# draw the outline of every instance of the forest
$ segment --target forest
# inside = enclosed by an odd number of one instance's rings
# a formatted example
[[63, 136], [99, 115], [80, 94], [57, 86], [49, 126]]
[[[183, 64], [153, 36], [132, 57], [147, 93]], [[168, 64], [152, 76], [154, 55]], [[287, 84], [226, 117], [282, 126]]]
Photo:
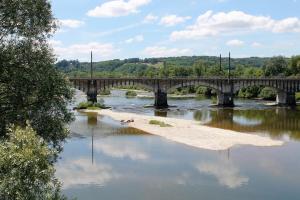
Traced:
[[[229, 66], [229, 58], [222, 58], [220, 63], [220, 57], [206, 56], [185, 56], [183, 57], [153, 58], [138, 59], [140, 58], [133, 58], [121, 60], [118, 59], [93, 63], [94, 76], [97, 77], [188, 77], [211, 76], [228, 76]], [[286, 77], [296, 77], [300, 76], [300, 56], [295, 56], [288, 58], [282, 56], [263, 58], [258, 57], [242, 58], [230, 58], [230, 67], [231, 75], [237, 77], [268, 77], [273, 76]], [[80, 62], [77, 60], [61, 60], [55, 64], [58, 69], [65, 73], [70, 77], [90, 77], [90, 62]]]

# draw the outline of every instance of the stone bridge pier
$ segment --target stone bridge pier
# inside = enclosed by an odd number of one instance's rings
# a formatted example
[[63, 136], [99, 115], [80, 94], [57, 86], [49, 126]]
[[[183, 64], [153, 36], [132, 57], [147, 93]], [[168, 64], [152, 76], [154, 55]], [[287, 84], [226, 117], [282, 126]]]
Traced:
[[97, 93], [98, 95], [97, 88], [98, 88], [97, 85], [97, 81], [93, 80], [88, 80], [87, 83], [87, 88], [88, 86], [87, 90], [86, 95], [87, 93], [87, 101], [89, 101], [95, 103], [97, 102]]
[[280, 106], [286, 106], [284, 105], [294, 106], [296, 105], [296, 101], [295, 92], [289, 92], [281, 91], [277, 91], [276, 103]]
[[217, 95], [217, 104], [218, 106], [229, 107], [234, 107], [234, 94], [230, 92], [222, 93], [224, 92], [218, 92]]
[[159, 88], [157, 88], [155, 92], [153, 93], [155, 93], [155, 97], [154, 106], [157, 108], [167, 108], [168, 106], [167, 96], [167, 92], [163, 89]]
[[221, 90], [217, 91], [217, 104], [218, 106], [229, 107], [234, 107], [234, 87], [232, 82], [228, 82], [227, 84], [223, 84]]

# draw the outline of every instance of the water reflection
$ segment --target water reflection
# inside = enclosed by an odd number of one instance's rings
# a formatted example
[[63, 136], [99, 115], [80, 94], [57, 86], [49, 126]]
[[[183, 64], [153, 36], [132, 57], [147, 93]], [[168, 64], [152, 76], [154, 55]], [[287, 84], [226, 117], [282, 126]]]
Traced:
[[[72, 126], [72, 132], [76, 132], [85, 137], [71, 137], [66, 145], [60, 161], [57, 165], [57, 175], [63, 182], [63, 188], [66, 195], [80, 199], [117, 199], [124, 198], [133, 200], [144, 199], [170, 199], [174, 200], [185, 199], [231, 199], [240, 199], [253, 191], [249, 197], [242, 199], [281, 199], [286, 196], [282, 194], [282, 190], [276, 190], [281, 184], [288, 188], [284, 193], [292, 194], [289, 199], [297, 199], [299, 193], [295, 186], [299, 184], [300, 177], [296, 174], [300, 166], [300, 160], [296, 157], [290, 160], [288, 155], [300, 149], [299, 145], [287, 145], [275, 148], [267, 148], [245, 147], [233, 148], [226, 151], [211, 151], [198, 149], [168, 141], [162, 138], [143, 133], [134, 129], [129, 129], [108, 118], [94, 115], [76, 113], [76, 120]], [[196, 114], [202, 121], [211, 121], [216, 115], [209, 109]], [[229, 120], [223, 119], [233, 123], [244, 124], [234, 119]], [[233, 119], [236, 115], [234, 111], [229, 114]], [[223, 112], [222, 116], [229, 116]], [[93, 151], [93, 158], [90, 157]]]
[[228, 109], [207, 109], [196, 111], [194, 113], [194, 119], [200, 121], [206, 125], [220, 128], [233, 130], [243, 132], [259, 132], [266, 133], [273, 137], [280, 138], [287, 134], [291, 139], [296, 140], [300, 140], [300, 112], [296, 110], [284, 108], [271, 108], [269, 109]]
[[121, 159], [128, 158], [132, 160], [145, 160], [149, 158], [149, 155], [144, 151], [142, 146], [136, 144], [136, 143], [128, 141], [122, 141], [110, 139], [105, 139], [107, 140], [99, 140], [95, 142], [94, 147], [95, 151], [102, 153], [113, 158], [117, 158]]
[[114, 171], [112, 166], [107, 164], [99, 163], [95, 163], [91, 165], [89, 159], [82, 157], [84, 158], [80, 158], [72, 160], [67, 160], [58, 164], [57, 169], [56, 175], [63, 181], [63, 188], [66, 189], [74, 187], [84, 186], [93, 184], [98, 186], [102, 187], [108, 182], [113, 179], [117, 179], [120, 175]]
[[76, 120], [70, 127], [73, 134], [65, 146], [62, 157], [57, 166], [57, 176], [64, 182], [64, 191], [67, 196], [82, 199], [126, 199], [135, 200], [170, 199], [174, 200], [191, 199], [252, 199], [298, 199], [300, 195], [299, 186], [300, 174], [298, 173], [300, 166], [300, 160], [296, 153], [300, 151], [300, 147], [297, 137], [299, 137], [299, 111], [295, 110], [270, 108], [253, 101], [237, 102], [240, 106], [233, 109], [220, 109], [209, 107], [209, 100], [170, 100], [170, 105], [177, 105], [177, 107], [166, 110], [156, 110], [142, 107], [154, 101], [153, 100], [127, 99], [117, 96], [105, 98], [106, 103], [114, 109], [120, 111], [197, 120], [209, 126], [231, 129], [244, 132], [264, 132], [275, 137], [280, 137], [288, 135], [296, 140], [290, 141], [279, 147], [257, 147], [249, 146], [235, 147], [226, 151], [211, 151], [194, 148], [180, 144], [127, 127], [107, 117], [81, 113], [76, 113]]
[[239, 188], [240, 187], [247, 184], [249, 180], [249, 177], [240, 174], [239, 168], [236, 166], [234, 164], [230, 159], [227, 159], [223, 157], [219, 157], [219, 159], [215, 161], [205, 161], [200, 163], [196, 165], [196, 168], [200, 173], [210, 175], [215, 177], [220, 185], [225, 186], [231, 189]]

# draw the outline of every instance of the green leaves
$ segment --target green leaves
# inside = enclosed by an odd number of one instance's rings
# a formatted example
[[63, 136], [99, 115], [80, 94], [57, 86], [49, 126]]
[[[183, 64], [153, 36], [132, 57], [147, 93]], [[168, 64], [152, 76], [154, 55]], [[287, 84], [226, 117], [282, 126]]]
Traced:
[[0, 28], [0, 40], [5, 40], [14, 38], [18, 39], [22, 38], [35, 40], [34, 39], [42, 40], [49, 36], [56, 28], [56, 24], [52, 14], [50, 2], [46, 0], [34, 0], [36, 1], [28, 0], [2, 0], [0, 3], [0, 19], [1, 23]]
[[60, 184], [54, 177], [55, 170], [51, 162], [51, 161], [57, 152], [53, 149], [49, 149], [47, 144], [41, 137], [37, 136], [31, 127], [27, 127], [23, 129], [19, 127], [9, 129], [8, 139], [0, 144], [0, 193], [1, 199], [23, 199], [27, 200], [44, 199], [63, 199], [65, 198], [59, 195], [60, 189]]
[[274, 57], [269, 60], [264, 67], [264, 70], [265, 76], [280, 76], [278, 75], [284, 76], [286, 75], [288, 67], [288, 64], [285, 58], [281, 56], [277, 57]]
[[27, 121], [29, 121], [34, 129], [41, 136], [51, 145], [59, 148], [60, 144], [68, 134], [64, 125], [72, 120], [72, 116], [67, 106], [72, 98], [73, 93], [70, 84], [65, 76], [54, 67], [55, 58], [46, 41], [47, 37], [56, 28], [49, 1], [45, 0], [39, 0], [35, 1], [29, 0], [5, 0], [0, 2], [0, 17], [4, 20], [0, 25], [0, 37], [5, 38], [5, 42], [0, 43], [0, 109], [1, 114], [0, 119], [0, 136], [5, 136], [7, 131], [6, 126], [13, 124], [25, 127]]
[[[0, 136], [2, 136], [0, 143], [0, 199], [23, 199], [27, 200], [44, 199], [64, 199], [60, 195], [60, 184], [54, 177], [54, 169], [53, 164], [63, 141], [67, 137], [68, 131], [65, 125], [72, 120], [72, 114], [66, 107], [71, 100], [73, 95], [73, 91], [67, 78], [54, 67], [55, 58], [50, 47], [47, 45], [47, 39], [56, 28], [55, 20], [52, 15], [50, 4], [48, 0], [1, 0], [0, 5], [0, 116]], [[13, 124], [16, 128], [8, 129]], [[31, 127], [27, 127], [29, 123]]]

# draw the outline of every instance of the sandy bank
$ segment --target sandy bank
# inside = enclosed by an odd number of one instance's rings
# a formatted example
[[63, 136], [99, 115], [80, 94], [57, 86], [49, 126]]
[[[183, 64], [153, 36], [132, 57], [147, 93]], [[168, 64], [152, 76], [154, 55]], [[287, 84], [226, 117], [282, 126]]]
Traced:
[[[145, 131], [152, 134], [157, 135], [176, 142], [199, 148], [207, 149], [212, 150], [224, 150], [236, 145], [243, 145], [266, 146], [276, 146], [283, 145], [282, 141], [273, 140], [269, 138], [256, 135], [242, 133], [234, 131], [227, 130], [216, 128], [209, 127], [201, 125], [195, 121], [189, 120], [169, 118], [150, 116], [141, 115], [130, 113], [115, 112], [110, 110], [88, 111], [85, 112], [97, 112], [98, 114], [108, 116], [118, 121], [125, 120], [125, 121], [133, 119], [135, 121], [127, 124], [128, 126]], [[150, 120], [157, 120], [163, 122], [172, 126], [173, 127], [162, 127], [155, 125], [148, 124]]]

